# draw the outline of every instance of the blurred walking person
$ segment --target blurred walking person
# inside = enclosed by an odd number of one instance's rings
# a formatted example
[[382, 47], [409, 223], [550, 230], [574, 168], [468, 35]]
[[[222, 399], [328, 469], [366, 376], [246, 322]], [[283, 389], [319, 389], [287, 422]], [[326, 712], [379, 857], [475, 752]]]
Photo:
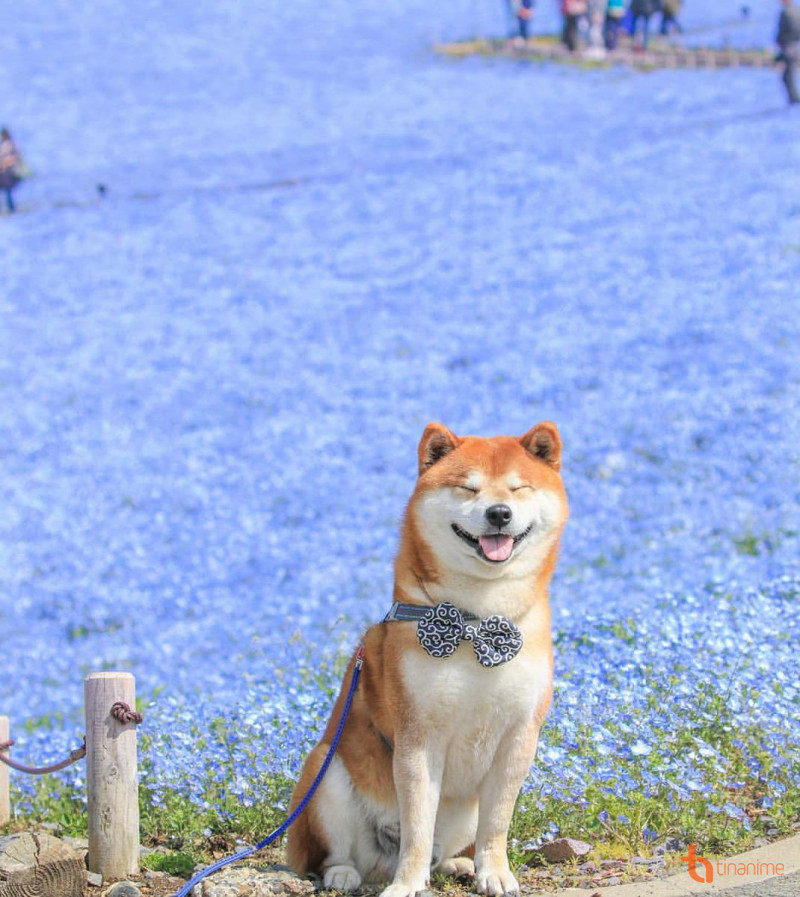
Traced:
[[1, 128], [0, 133], [0, 188], [5, 194], [8, 212], [12, 213], [16, 210], [13, 198], [13, 189], [24, 178], [24, 164], [21, 156], [7, 128]]
[[800, 103], [800, 99], [795, 80], [795, 75], [800, 55], [800, 7], [794, 5], [793, 0], [781, 0], [783, 8], [779, 16], [778, 29], [776, 40], [780, 50], [775, 60], [784, 64], [782, 79], [785, 86], [790, 104]]
[[622, 22], [626, 14], [626, 5], [625, 0], [607, 0], [603, 33], [605, 45], [607, 50], [612, 51], [617, 47], [619, 31]]
[[588, 25], [588, 47], [585, 54], [587, 59], [598, 60], [605, 58], [606, 52], [604, 37], [604, 28], [606, 4], [606, 0], [589, 0], [587, 13]]
[[661, 35], [667, 35], [672, 27], [679, 35], [683, 30], [678, 18], [680, 14], [682, 6], [682, 0], [661, 0], [661, 12], [662, 16], [661, 20], [660, 31]]
[[649, 43], [650, 25], [650, 18], [657, 10], [659, 5], [657, 0], [632, 0], [630, 9], [632, 13], [632, 35], [635, 44], [639, 21], [643, 21], [643, 31], [641, 49], [646, 51]]
[[534, 15], [535, 0], [511, 0], [511, 5], [516, 18], [517, 28], [517, 34], [513, 39], [515, 46], [524, 46], [528, 41], [530, 24]]
[[578, 46], [578, 37], [581, 17], [585, 15], [588, 8], [588, 4], [587, 0], [562, 0], [561, 8], [563, 17], [563, 26], [562, 39], [570, 52], [574, 52]]

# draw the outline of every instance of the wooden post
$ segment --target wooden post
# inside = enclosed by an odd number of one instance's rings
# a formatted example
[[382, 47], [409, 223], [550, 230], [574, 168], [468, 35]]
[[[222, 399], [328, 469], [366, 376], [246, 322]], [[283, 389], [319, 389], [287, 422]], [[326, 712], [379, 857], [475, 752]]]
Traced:
[[86, 762], [88, 805], [88, 869], [107, 878], [126, 878], [139, 872], [139, 823], [136, 727], [134, 723], [120, 723], [110, 713], [115, 702], [125, 702], [130, 708], [135, 709], [135, 680], [131, 674], [123, 672], [101, 672], [90, 674], [85, 681], [86, 744]]
[[[4, 764], [0, 763], [0, 828], [10, 821], [9, 768]], [[6, 716], [0, 716], [0, 742], [8, 741], [10, 737], [9, 718]]]

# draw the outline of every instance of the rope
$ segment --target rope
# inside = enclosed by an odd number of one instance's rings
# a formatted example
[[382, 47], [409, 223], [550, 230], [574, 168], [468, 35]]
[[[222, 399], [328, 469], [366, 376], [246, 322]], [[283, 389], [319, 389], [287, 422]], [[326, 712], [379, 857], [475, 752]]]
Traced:
[[122, 724], [133, 723], [137, 725], [143, 723], [143, 715], [131, 709], [129, 705], [123, 701], [119, 701], [112, 705], [110, 713], [116, 720]]
[[275, 841], [292, 825], [305, 809], [319, 786], [335, 754], [346, 720], [348, 716], [361, 672], [364, 658], [364, 648], [360, 646], [356, 655], [354, 670], [343, 710], [334, 736], [321, 768], [302, 800], [286, 820], [270, 834], [261, 841], [207, 867], [197, 874], [177, 891], [172, 897], [187, 897], [197, 884], [215, 872], [239, 860], [247, 858]]
[[14, 740], [0, 742], [0, 761], [10, 767], [21, 772], [33, 775], [42, 775], [61, 770], [81, 760], [86, 754], [85, 738], [81, 747], [71, 751], [68, 758], [58, 763], [49, 766], [39, 767], [29, 767], [12, 760], [4, 754], [9, 748], [15, 744]]
[[[71, 751], [67, 759], [51, 765], [39, 767], [32, 767], [19, 763], [4, 755], [16, 742], [12, 739], [7, 741], [0, 742], [0, 762], [20, 772], [32, 775], [44, 775], [64, 769], [84, 758], [86, 754], [86, 740], [84, 736], [82, 746]], [[122, 724], [134, 723], [139, 725], [143, 720], [143, 715], [131, 709], [127, 702], [115, 702], [110, 711], [111, 716]]]

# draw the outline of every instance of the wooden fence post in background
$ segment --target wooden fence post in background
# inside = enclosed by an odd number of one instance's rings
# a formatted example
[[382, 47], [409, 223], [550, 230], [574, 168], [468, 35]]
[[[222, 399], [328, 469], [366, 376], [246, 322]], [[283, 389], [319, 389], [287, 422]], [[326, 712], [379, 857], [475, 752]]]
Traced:
[[[9, 768], [4, 764], [0, 763], [0, 826], [5, 825], [10, 819]], [[10, 737], [9, 718], [6, 716], [0, 716], [0, 742], [8, 741]]]
[[131, 674], [122, 672], [101, 672], [90, 674], [85, 681], [86, 745], [86, 767], [88, 802], [88, 839], [89, 843], [88, 866], [90, 871], [99, 873], [105, 878], [124, 878], [139, 873], [139, 822], [136, 725], [132, 723], [120, 723], [111, 714], [111, 707], [120, 700], [135, 710], [135, 680]]

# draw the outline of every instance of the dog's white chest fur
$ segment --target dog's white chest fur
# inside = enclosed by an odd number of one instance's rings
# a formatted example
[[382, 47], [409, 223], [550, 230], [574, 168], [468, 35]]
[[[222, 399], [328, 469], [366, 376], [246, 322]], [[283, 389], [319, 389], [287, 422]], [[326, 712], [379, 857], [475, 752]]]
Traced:
[[423, 734], [430, 753], [439, 757], [443, 763], [442, 796], [447, 797], [467, 797], [475, 794], [491, 766], [500, 741], [512, 730], [524, 727], [533, 717], [548, 686], [550, 674], [547, 663], [520, 655], [502, 666], [486, 669], [478, 663], [471, 644], [463, 642], [452, 656], [443, 659], [416, 655], [406, 658], [403, 667], [403, 679], [412, 708], [411, 719]]

